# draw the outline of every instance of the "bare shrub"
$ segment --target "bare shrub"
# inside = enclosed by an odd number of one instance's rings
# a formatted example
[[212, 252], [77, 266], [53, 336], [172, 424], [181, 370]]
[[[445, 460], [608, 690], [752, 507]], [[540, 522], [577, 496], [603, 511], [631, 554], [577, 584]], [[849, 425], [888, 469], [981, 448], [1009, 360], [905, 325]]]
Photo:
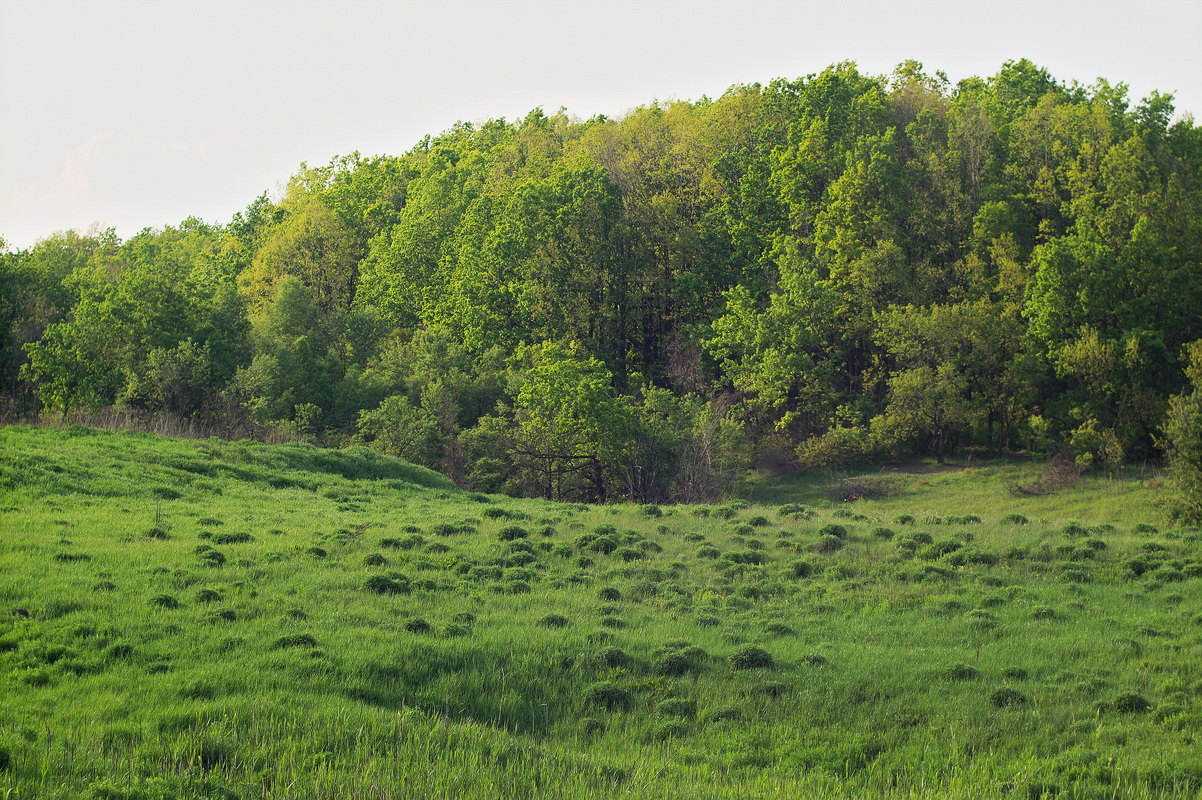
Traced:
[[831, 500], [841, 502], [852, 502], [859, 499], [874, 499], [891, 495], [896, 492], [896, 482], [891, 478], [884, 476], [861, 476], [853, 478], [849, 477], [836, 478], [823, 489], [824, 494]]
[[1080, 477], [1083, 471], [1082, 467], [1078, 465], [1070, 450], [1062, 450], [1054, 456], [1035, 481], [1024, 485], [1009, 483], [1008, 488], [1011, 493], [1017, 496], [1038, 496], [1047, 494], [1067, 488], [1075, 483]]

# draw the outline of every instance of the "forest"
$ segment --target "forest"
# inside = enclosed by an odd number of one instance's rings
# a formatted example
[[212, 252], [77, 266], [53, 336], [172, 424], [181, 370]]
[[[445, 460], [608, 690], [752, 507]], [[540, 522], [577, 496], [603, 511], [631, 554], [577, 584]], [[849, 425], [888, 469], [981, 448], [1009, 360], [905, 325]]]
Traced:
[[185, 421], [210, 436], [367, 447], [436, 469], [471, 491], [575, 501], [698, 502], [721, 496], [745, 469], [837, 471], [895, 454], [1067, 453], [1078, 467], [1106, 472], [1133, 460], [1168, 458], [1183, 489], [1202, 485], [1202, 130], [1158, 91], [1135, 103], [1124, 84], [1064, 82], [1027, 60], [1016, 60], [989, 77], [950, 81], [908, 61], [886, 76], [867, 75], [845, 62], [804, 78], [733, 86], [719, 98], [647, 104], [617, 119], [532, 111], [522, 120], [461, 123], [397, 156], [349, 154], [317, 167], [302, 164], [276, 198], [265, 192], [223, 225], [192, 219], [120, 240], [113, 231], [57, 232], [22, 250], [0, 248], [0, 417], [8, 422], [113, 410]]

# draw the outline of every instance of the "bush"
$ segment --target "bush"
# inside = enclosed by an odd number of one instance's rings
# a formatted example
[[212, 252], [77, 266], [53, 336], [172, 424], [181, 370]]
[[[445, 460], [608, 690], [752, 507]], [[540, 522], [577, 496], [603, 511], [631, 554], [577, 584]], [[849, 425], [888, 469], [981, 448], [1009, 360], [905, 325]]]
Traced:
[[915, 517], [909, 514], [902, 514], [895, 517], [894, 518], [893, 522], [898, 525], [912, 525], [916, 523]]
[[1024, 706], [1029, 702], [1027, 697], [1020, 692], [1014, 689], [1006, 687], [998, 689], [991, 694], [990, 699], [991, 704], [998, 708]]
[[658, 716], [665, 717], [674, 717], [690, 719], [695, 718], [696, 714], [696, 704], [691, 701], [679, 699], [670, 699], [659, 702], [655, 707], [655, 712]]
[[273, 642], [272, 649], [283, 649], [297, 647], [317, 647], [317, 641], [311, 634], [294, 634], [280, 637]]
[[821, 527], [818, 532], [819, 536], [832, 536], [842, 540], [848, 537], [848, 531], [844, 526], [837, 524], [828, 524]]
[[[615, 647], [611, 647], [603, 650], [598, 653], [595, 660], [598, 665], [605, 668], [625, 668], [629, 666], [631, 662], [630, 658], [622, 649]], [[609, 637], [609, 634], [602, 632], [605, 637]]]
[[884, 527], [876, 527], [872, 533], [873, 537], [887, 541], [893, 539], [896, 533], [891, 529]]
[[676, 722], [668, 722], [661, 725], [654, 730], [651, 735], [651, 739], [655, 741], [664, 741], [685, 736], [688, 732], [687, 726], [682, 723]]
[[373, 593], [389, 595], [390, 594], [408, 594], [410, 591], [409, 580], [400, 578], [381, 575], [373, 575], [366, 580], [365, 585], [365, 589]]
[[822, 554], [827, 554], [835, 552], [841, 549], [844, 545], [844, 540], [840, 537], [830, 535], [826, 535], [821, 537], [817, 543], [811, 548], [814, 552]]
[[741, 718], [741, 712], [737, 708], [730, 706], [718, 706], [706, 710], [702, 716], [703, 722], [708, 723], [737, 720]]
[[1001, 524], [1018, 525], [1025, 525], [1029, 523], [1029, 520], [1023, 515], [1015, 513], [1011, 513], [1001, 518]]
[[789, 568], [789, 574], [794, 578], [799, 579], [808, 578], [812, 576], [814, 572], [814, 567], [809, 561], [799, 560], [793, 562]]
[[789, 626], [782, 623], [770, 623], [765, 628], [766, 631], [774, 635], [779, 636], [793, 635], [796, 632]]
[[979, 677], [979, 671], [970, 665], [960, 663], [953, 666], [947, 670], [947, 676], [953, 680], [971, 680]]
[[214, 543], [220, 545], [239, 544], [254, 541], [254, 537], [247, 533], [243, 532], [236, 532], [234, 533], [224, 533], [215, 535], [213, 538]]
[[167, 609], [177, 609], [182, 606], [178, 599], [170, 595], [158, 595], [149, 601], [151, 605]]
[[598, 592], [598, 596], [601, 600], [608, 601], [620, 601], [622, 598], [622, 593], [617, 588], [611, 587], [605, 587]]
[[519, 539], [527, 538], [529, 534], [527, 530], [519, 526], [507, 526], [498, 532], [498, 538], [502, 541], [513, 541]]
[[210, 589], [201, 589], [196, 596], [196, 601], [199, 603], [203, 603], [220, 602], [223, 598], [220, 592]]
[[653, 658], [651, 664], [651, 670], [653, 674], [668, 677], [678, 677], [693, 672], [700, 672], [700, 666], [699, 659], [692, 657], [691, 653], [680, 650], [670, 650], [657, 653]]
[[404, 628], [407, 631], [413, 633], [428, 633], [431, 629], [430, 623], [421, 618], [414, 618], [405, 623]]
[[389, 560], [380, 554], [370, 554], [364, 558], [364, 565], [369, 567], [380, 566], [386, 566], [389, 564]]
[[740, 670], [772, 668], [775, 663], [773, 657], [766, 651], [760, 648], [752, 646], [747, 646], [738, 650], [732, 655], [730, 660], [732, 669]]
[[145, 537], [156, 540], [165, 540], [170, 538], [168, 533], [164, 530], [158, 527], [154, 527], [146, 531]]
[[1113, 709], [1122, 713], [1144, 713], [1152, 709], [1152, 704], [1145, 698], [1141, 695], [1134, 693], [1127, 693], [1116, 698], [1112, 704]]
[[633, 699], [629, 692], [611, 681], [604, 681], [592, 685], [586, 690], [585, 699], [589, 705], [598, 706], [610, 711], [628, 711], [632, 707]]
[[565, 627], [569, 624], [569, 620], [564, 616], [557, 614], [548, 614], [540, 619], [537, 624], [543, 627], [554, 628], [561, 628]]

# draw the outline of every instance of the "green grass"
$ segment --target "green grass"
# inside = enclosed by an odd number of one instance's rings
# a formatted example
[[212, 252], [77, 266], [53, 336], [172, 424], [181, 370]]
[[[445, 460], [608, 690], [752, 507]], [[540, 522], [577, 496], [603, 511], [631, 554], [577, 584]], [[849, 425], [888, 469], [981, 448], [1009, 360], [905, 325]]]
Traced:
[[1004, 487], [1032, 469], [1005, 463], [904, 477], [900, 494], [872, 502], [831, 503], [811, 484], [762, 483], [743, 501], [700, 507], [584, 506], [465, 494], [434, 473], [368, 451], [183, 441], [79, 429], [0, 428], [0, 798], [582, 797], [1197, 797], [1202, 788], [1202, 750], [1194, 740], [1202, 720], [1202, 554], [1197, 531], [1164, 525], [1146, 483], [1091, 481], [1053, 497], [1013, 498]]

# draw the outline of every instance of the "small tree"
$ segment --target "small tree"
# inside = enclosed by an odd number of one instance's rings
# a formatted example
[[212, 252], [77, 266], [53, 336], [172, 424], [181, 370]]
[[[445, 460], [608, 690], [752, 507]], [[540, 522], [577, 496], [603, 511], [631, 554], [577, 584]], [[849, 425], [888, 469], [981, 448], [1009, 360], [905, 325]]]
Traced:
[[1172, 398], [1164, 427], [1166, 449], [1169, 465], [1170, 485], [1174, 493], [1170, 503], [1170, 514], [1176, 519], [1192, 524], [1202, 523], [1202, 340], [1198, 340], [1187, 348], [1189, 363], [1185, 371], [1193, 389]]

